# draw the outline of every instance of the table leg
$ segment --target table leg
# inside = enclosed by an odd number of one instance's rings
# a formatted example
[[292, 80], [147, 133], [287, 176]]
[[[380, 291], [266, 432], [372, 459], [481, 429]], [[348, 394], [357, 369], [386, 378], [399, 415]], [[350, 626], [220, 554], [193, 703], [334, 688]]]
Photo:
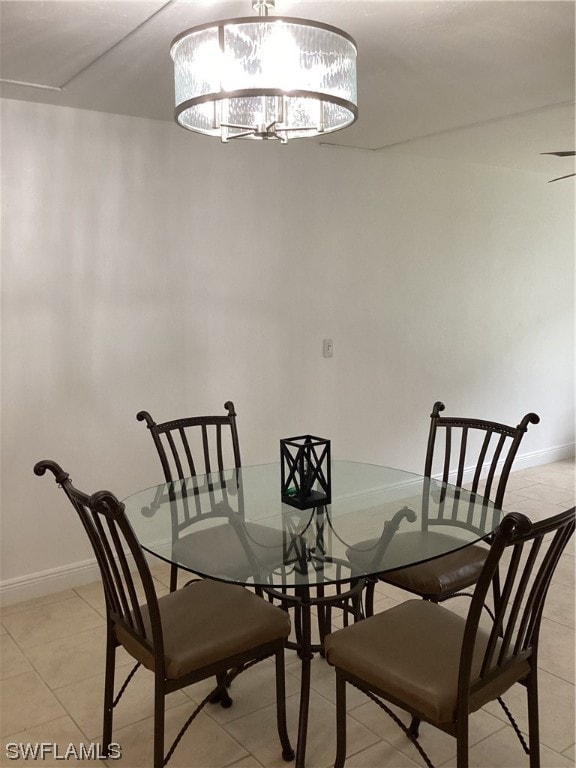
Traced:
[[[361, 598], [365, 583], [363, 578], [357, 578], [347, 591], [339, 591], [334, 595], [325, 596], [323, 585], [296, 584], [294, 598], [273, 588], [265, 588], [264, 592], [281, 601], [285, 608], [294, 608], [294, 628], [296, 632], [296, 641], [286, 640], [286, 647], [297, 651], [301, 664], [300, 704], [295, 768], [305, 768], [311, 680], [311, 663], [316, 649], [322, 651], [323, 638], [330, 630], [330, 619], [332, 604], [348, 611], [347, 601], [351, 600], [354, 610], [354, 620], [362, 619]], [[317, 605], [319, 610], [321, 642], [318, 646], [312, 644], [311, 629], [311, 605]], [[310, 595], [310, 589], [316, 590], [316, 595], [313, 599]]]
[[308, 589], [303, 589], [300, 595], [301, 599], [301, 649], [300, 653], [301, 663], [301, 679], [300, 702], [295, 768], [304, 768], [305, 762], [309, 709], [311, 677], [311, 662], [313, 657], [311, 637], [311, 603]]

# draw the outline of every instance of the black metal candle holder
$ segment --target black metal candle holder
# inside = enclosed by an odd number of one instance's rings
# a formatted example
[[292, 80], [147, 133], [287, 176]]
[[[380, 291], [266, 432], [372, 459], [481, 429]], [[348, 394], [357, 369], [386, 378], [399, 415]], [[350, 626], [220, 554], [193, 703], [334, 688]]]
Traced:
[[330, 441], [310, 435], [304, 435], [280, 440], [281, 464], [281, 496], [282, 502], [299, 509], [306, 509], [331, 504], [331, 478]]

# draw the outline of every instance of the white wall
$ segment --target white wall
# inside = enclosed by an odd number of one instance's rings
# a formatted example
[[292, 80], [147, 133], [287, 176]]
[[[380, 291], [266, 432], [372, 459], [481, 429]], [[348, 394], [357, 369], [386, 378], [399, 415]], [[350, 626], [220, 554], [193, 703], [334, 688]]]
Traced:
[[[368, 460], [418, 471], [422, 467], [429, 413], [436, 398], [445, 401], [448, 413], [474, 415], [515, 423], [530, 409], [539, 413], [543, 423], [531, 429], [521, 449], [521, 462], [536, 463], [571, 454], [574, 442], [573, 185], [549, 184], [540, 176], [406, 155], [331, 149], [307, 142], [227, 145], [189, 134], [168, 123], [5, 100], [2, 104], [2, 581], [6, 597], [47, 589], [48, 579], [91, 558], [83, 534], [51, 478], [35, 478], [31, 467], [40, 458], [55, 458], [86, 491], [108, 487], [121, 497], [162, 479], [151, 441], [134, 414], [144, 407], [158, 420], [204, 412], [220, 412], [226, 398], [236, 403], [244, 464], [277, 459], [279, 438], [308, 431], [331, 438], [335, 457]], [[322, 337], [334, 338], [334, 359], [321, 358]]]

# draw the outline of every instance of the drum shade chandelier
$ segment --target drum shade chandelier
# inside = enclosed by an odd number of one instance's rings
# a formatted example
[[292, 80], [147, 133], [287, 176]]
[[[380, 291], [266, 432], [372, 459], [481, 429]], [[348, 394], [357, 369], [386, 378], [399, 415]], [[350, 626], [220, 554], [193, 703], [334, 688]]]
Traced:
[[285, 144], [289, 139], [311, 137], [339, 130], [352, 124], [357, 118], [356, 61], [356, 43], [346, 32], [323, 23], [293, 17], [268, 17], [268, 10], [275, 7], [275, 0], [253, 0], [252, 7], [259, 16], [215, 21], [186, 30], [175, 38], [171, 46], [175, 80], [175, 119], [183, 128], [210, 136], [219, 136], [223, 142], [236, 138], [257, 139], [276, 139]]

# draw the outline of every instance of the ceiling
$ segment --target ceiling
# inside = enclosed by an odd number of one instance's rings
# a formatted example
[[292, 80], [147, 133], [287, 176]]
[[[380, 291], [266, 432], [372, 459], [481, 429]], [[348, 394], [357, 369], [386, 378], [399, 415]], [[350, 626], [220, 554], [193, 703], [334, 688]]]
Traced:
[[[574, 159], [543, 156], [542, 152], [574, 149], [575, 50], [574, 43], [575, 2], [561, 0], [423, 0], [276, 0], [276, 15], [300, 16], [339, 26], [353, 36], [358, 44], [359, 119], [352, 127], [326, 137], [324, 143], [381, 151], [406, 151], [545, 173], [551, 178], [574, 171]], [[185, 28], [217, 19], [252, 15], [250, 0], [68, 0], [0, 0], [1, 97], [172, 121], [173, 87], [170, 41]], [[192, 142], [211, 139], [190, 136]]]

